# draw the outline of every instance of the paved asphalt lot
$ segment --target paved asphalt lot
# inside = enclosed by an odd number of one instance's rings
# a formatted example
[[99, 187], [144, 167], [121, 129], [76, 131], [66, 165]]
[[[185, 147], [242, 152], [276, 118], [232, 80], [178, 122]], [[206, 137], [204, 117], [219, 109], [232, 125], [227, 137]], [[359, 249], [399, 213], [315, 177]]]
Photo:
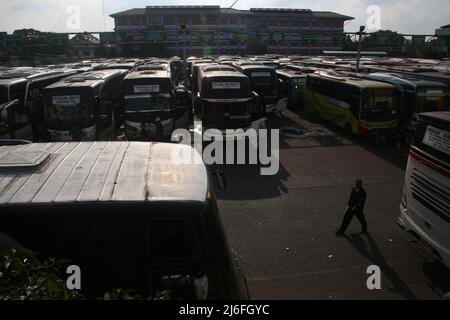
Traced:
[[[445, 292], [450, 291], [450, 273], [437, 262], [428, 262], [404, 241], [396, 223], [403, 186], [404, 166], [390, 147], [376, 147], [372, 142], [349, 136], [333, 126], [316, 122], [300, 112], [287, 111], [283, 116], [271, 119], [272, 127], [294, 126], [314, 132], [313, 136], [305, 139], [280, 137], [280, 170], [277, 176], [261, 177], [258, 166], [232, 166], [220, 167], [225, 173], [228, 184], [227, 192], [216, 192], [229, 240], [247, 279], [251, 299], [437, 299]], [[359, 235], [360, 227], [357, 218], [353, 221], [345, 238], [336, 238], [334, 234], [342, 219], [353, 183], [356, 178], [363, 178], [368, 195], [366, 214], [370, 231], [368, 236]], [[369, 291], [366, 286], [367, 267], [374, 264], [380, 266], [382, 273], [382, 290]]]

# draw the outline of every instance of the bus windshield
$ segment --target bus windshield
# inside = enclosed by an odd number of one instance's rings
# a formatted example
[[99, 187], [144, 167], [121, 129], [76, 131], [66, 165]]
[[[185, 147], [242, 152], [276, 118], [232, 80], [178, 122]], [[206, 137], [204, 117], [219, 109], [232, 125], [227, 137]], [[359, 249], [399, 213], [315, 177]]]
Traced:
[[449, 165], [450, 161], [450, 131], [443, 126], [441, 126], [430, 124], [424, 121], [422, 121], [418, 129], [414, 142], [414, 146], [420, 150], [424, 151], [438, 160]]
[[291, 78], [289, 82], [292, 90], [297, 91], [303, 91], [305, 87], [306, 78]]
[[446, 111], [450, 110], [449, 92], [443, 88], [433, 88], [429, 87], [427, 88], [420, 88], [417, 92], [417, 104], [422, 112], [427, 112]]
[[144, 97], [136, 96], [126, 97], [126, 112], [143, 112], [166, 111], [171, 111], [170, 97], [162, 96], [152, 96]]
[[361, 115], [362, 120], [371, 121], [388, 121], [392, 120], [396, 118], [396, 114], [394, 106], [394, 89], [367, 89], [363, 91], [363, 102], [362, 106]]
[[81, 122], [94, 121], [94, 109], [93, 105], [89, 100], [89, 95], [85, 93], [72, 94], [68, 92], [61, 92], [61, 94], [57, 93], [46, 95], [46, 106], [45, 108], [46, 118], [50, 123], [67, 124], [77, 124]]

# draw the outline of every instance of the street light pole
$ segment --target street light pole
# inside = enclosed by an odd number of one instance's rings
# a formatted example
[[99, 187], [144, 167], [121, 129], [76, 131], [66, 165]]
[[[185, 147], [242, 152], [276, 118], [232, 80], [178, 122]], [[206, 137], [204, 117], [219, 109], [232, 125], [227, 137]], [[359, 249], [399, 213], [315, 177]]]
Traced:
[[359, 35], [358, 52], [357, 57], [357, 61], [356, 72], [359, 73], [360, 67], [361, 52], [362, 48], [362, 36], [365, 29], [365, 26], [360, 26]]
[[187, 55], [186, 52], [186, 25], [181, 25], [181, 29], [183, 30], [183, 59], [185, 63], [187, 58], [186, 55]]

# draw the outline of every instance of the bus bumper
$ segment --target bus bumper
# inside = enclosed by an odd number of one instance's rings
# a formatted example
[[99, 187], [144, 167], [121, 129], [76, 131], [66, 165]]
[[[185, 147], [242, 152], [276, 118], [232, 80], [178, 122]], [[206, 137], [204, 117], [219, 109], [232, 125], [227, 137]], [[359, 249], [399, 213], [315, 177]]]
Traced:
[[403, 232], [404, 239], [417, 251], [426, 259], [429, 261], [437, 260], [444, 264], [450, 270], [450, 251], [440, 244], [434, 240], [415, 223], [409, 216], [408, 210], [401, 206], [400, 209], [400, 216], [397, 223]]
[[91, 127], [82, 129], [72, 130], [57, 130], [47, 129], [52, 141], [56, 142], [60, 142], [83, 141], [96, 141], [96, 125]]

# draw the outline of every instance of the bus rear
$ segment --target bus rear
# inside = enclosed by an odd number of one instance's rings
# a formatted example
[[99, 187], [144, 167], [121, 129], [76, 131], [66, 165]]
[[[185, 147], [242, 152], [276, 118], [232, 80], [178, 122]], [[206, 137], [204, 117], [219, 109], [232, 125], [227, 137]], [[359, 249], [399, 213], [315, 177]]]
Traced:
[[423, 252], [442, 262], [446, 267], [450, 269], [450, 112], [437, 112], [433, 113], [420, 114], [420, 122], [410, 154], [405, 179], [405, 187], [400, 212], [399, 224], [405, 232], [408, 240]]

